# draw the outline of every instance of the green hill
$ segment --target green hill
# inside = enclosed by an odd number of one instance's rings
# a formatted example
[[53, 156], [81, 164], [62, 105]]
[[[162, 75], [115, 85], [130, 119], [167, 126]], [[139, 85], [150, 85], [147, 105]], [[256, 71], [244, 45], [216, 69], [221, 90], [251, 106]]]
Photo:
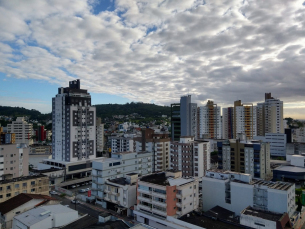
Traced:
[[[114, 115], [128, 115], [134, 113], [136, 113], [146, 118], [151, 117], [158, 117], [162, 115], [170, 115], [170, 107], [166, 106], [161, 106], [153, 104], [142, 103], [138, 103], [130, 102], [132, 103], [120, 104], [101, 104], [95, 105], [97, 113], [97, 117], [105, 118], [107, 117], [111, 118]], [[32, 109], [32, 110], [21, 107], [0, 106], [0, 115], [11, 116], [15, 117], [22, 116], [29, 116], [30, 119], [40, 121], [49, 120], [52, 118], [51, 113], [43, 114], [36, 110]]]

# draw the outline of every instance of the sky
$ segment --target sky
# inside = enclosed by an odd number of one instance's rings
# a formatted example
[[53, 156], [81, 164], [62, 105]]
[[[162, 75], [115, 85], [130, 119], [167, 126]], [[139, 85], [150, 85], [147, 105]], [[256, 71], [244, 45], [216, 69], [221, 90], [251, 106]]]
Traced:
[[235, 100], [240, 100], [244, 103], [254, 103], [263, 102], [265, 92], [271, 92], [273, 97], [281, 99], [284, 103], [284, 117], [291, 117], [305, 120], [305, 4], [304, 0], [134, 0], [0, 0], [0, 106], [17, 106], [38, 110], [44, 113], [51, 111], [51, 98], [55, 96], [58, 87], [67, 87], [70, 80], [81, 79], [81, 88], [88, 89], [92, 96], [92, 104], [117, 103], [122, 104], [133, 101], [148, 102], [163, 105], [179, 102], [180, 97], [187, 94], [192, 94], [192, 102], [197, 102], [199, 106], [205, 105], [208, 100], [212, 100], [222, 107], [232, 106]]

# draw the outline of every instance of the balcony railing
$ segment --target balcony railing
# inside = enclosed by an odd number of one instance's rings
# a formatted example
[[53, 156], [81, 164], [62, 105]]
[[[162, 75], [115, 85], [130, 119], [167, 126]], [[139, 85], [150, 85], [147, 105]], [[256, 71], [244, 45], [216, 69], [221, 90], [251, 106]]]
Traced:
[[151, 203], [152, 201], [152, 199], [143, 197], [141, 196], [139, 196], [138, 199], [145, 202]]

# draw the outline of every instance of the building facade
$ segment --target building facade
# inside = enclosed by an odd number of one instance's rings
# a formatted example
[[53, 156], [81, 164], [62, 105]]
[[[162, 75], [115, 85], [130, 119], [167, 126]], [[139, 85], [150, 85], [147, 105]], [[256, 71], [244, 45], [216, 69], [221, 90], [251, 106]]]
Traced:
[[188, 96], [182, 96], [180, 100], [180, 106], [181, 132], [181, 136], [192, 136], [197, 137], [197, 104], [195, 103], [191, 103], [191, 95], [186, 95]]
[[21, 193], [49, 195], [49, 179], [47, 176], [43, 175], [37, 175], [33, 176], [27, 176], [19, 177], [11, 179], [8, 179], [0, 181], [0, 203], [5, 201]]
[[199, 110], [198, 114], [199, 114], [198, 120], [200, 133], [199, 134], [199, 138], [204, 138], [221, 139], [222, 135], [221, 113], [220, 115], [220, 113], [221, 107], [216, 106], [218, 105], [213, 103], [215, 102], [209, 100], [206, 105], [207, 106], [202, 106], [198, 108]]
[[222, 135], [223, 139], [233, 139], [234, 137], [234, 109], [233, 107], [229, 107], [227, 108], [223, 108], [222, 111]]
[[97, 118], [96, 123], [96, 151], [99, 152], [103, 152], [105, 143], [104, 138], [104, 125], [101, 121], [101, 118]]
[[264, 179], [268, 179], [272, 178], [272, 174], [270, 166], [270, 143], [257, 142], [253, 141], [241, 141], [238, 139], [233, 139], [217, 143], [218, 147], [218, 168], [221, 169], [230, 171], [250, 174], [254, 177]]
[[164, 228], [161, 226], [155, 226], [159, 223], [149, 219], [147, 223], [143, 221], [145, 217], [141, 216], [141, 214], [145, 214], [149, 216], [154, 216], [165, 219], [169, 216], [174, 217], [179, 217], [198, 209], [199, 199], [199, 181], [195, 178], [181, 178], [181, 172], [174, 171], [170, 171], [165, 173], [156, 173], [140, 178], [137, 185], [137, 204], [136, 209], [134, 212], [136, 220], [138, 221], [157, 228]]
[[126, 174], [135, 173], [140, 176], [150, 174], [152, 171], [152, 158], [153, 156], [151, 152], [141, 152], [137, 153], [133, 152], [123, 152], [119, 153], [112, 153], [112, 158], [103, 158], [99, 161], [93, 161], [92, 168], [92, 195], [96, 197], [96, 202], [106, 208], [106, 203], [104, 199], [104, 192], [106, 180], [110, 179], [114, 179], [122, 177], [125, 177]]
[[80, 80], [69, 81], [69, 87], [64, 88], [62, 87], [58, 89], [58, 94], [52, 100], [52, 159], [58, 161], [73, 162], [92, 159], [96, 158], [96, 108], [91, 105], [91, 95], [85, 90], [80, 88]]
[[207, 211], [217, 205], [234, 212], [239, 216], [242, 210], [249, 206], [266, 211], [269, 211], [279, 213], [287, 212], [289, 216], [293, 215], [296, 209], [295, 200], [295, 185], [291, 183], [265, 181], [258, 179], [252, 179], [251, 174], [244, 174], [225, 171], [227, 172], [219, 171], [207, 171], [206, 175], [202, 180], [202, 191], [203, 211]]
[[257, 135], [260, 136], [265, 136], [266, 133], [284, 133], [283, 116], [283, 102], [278, 99], [271, 97], [271, 93], [266, 93], [265, 96], [265, 102], [257, 104]]
[[274, 157], [286, 157], [286, 142], [287, 142], [286, 138], [286, 134], [280, 133], [266, 133], [265, 136], [255, 136], [254, 139], [257, 140], [261, 140], [262, 142], [266, 142], [270, 143], [270, 155]]
[[112, 137], [110, 138], [111, 142], [111, 153], [127, 152], [132, 151], [130, 152], [134, 151], [133, 146], [133, 138], [129, 137]]
[[38, 154], [48, 154], [48, 155], [52, 154], [52, 146], [50, 145], [33, 144], [32, 144], [29, 148], [29, 154], [37, 155]]
[[180, 108], [180, 103], [174, 103], [176, 104], [171, 104], [171, 140], [174, 141], [179, 141], [181, 134], [181, 125]]
[[33, 134], [32, 136], [33, 130], [33, 125], [26, 122], [24, 118], [25, 117], [17, 117], [16, 121], [13, 121], [12, 124], [8, 124], [7, 127], [7, 132], [10, 133], [14, 133], [15, 135], [15, 143], [18, 144], [23, 143], [29, 145], [33, 144]]
[[[29, 174], [29, 149], [26, 144], [6, 144], [4, 145], [0, 145], [0, 175], [11, 174], [13, 178], [19, 177], [22, 176], [28, 176]], [[2, 177], [0, 177], [1, 181]]]

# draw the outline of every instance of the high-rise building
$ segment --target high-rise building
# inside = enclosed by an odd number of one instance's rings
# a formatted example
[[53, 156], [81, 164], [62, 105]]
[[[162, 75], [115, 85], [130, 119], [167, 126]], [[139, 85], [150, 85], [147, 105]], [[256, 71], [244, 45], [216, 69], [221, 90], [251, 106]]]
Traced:
[[180, 109], [181, 129], [181, 136], [193, 136], [197, 138], [197, 104], [195, 103], [191, 103], [191, 95], [186, 95], [188, 96], [182, 96], [180, 100]]
[[238, 100], [234, 102], [234, 117], [233, 122], [234, 138], [237, 138], [238, 133], [239, 134], [245, 134], [248, 140], [249, 139], [253, 139], [253, 137], [257, 135], [257, 126], [256, 122], [257, 120], [256, 116], [257, 112], [256, 106], [255, 105], [254, 107], [252, 103], [241, 104], [241, 100]]
[[278, 99], [271, 97], [271, 93], [265, 93], [265, 102], [257, 104], [257, 135], [260, 136], [265, 136], [266, 133], [284, 133], [283, 116], [283, 102]]
[[129, 151], [133, 152], [133, 138], [129, 137], [123, 137], [125, 136], [119, 137], [114, 136], [116, 137], [112, 137], [108, 138], [111, 140], [111, 153], [125, 152], [129, 152]]
[[80, 80], [69, 81], [69, 87], [64, 88], [62, 87], [58, 89], [58, 94], [52, 100], [52, 159], [57, 161], [72, 162], [83, 161], [96, 158], [96, 108], [91, 105], [91, 95], [85, 90], [80, 88]]
[[171, 142], [170, 163], [170, 169], [181, 171], [183, 177], [191, 177], [189, 176], [201, 177], [205, 174], [205, 170], [210, 169], [210, 155], [211, 151], [210, 142], [202, 140], [195, 141], [193, 137], [181, 137], [179, 142]]
[[200, 132], [199, 136], [200, 138], [204, 138], [221, 139], [222, 133], [221, 129], [222, 129], [221, 121], [221, 117], [220, 113], [221, 107], [219, 107], [212, 101], [208, 100], [206, 106], [202, 106], [198, 108], [199, 110], [199, 115], [198, 119]]
[[40, 126], [38, 126], [36, 132], [36, 141], [37, 141], [41, 142], [46, 140], [46, 130], [44, 130], [44, 126], [42, 125]]
[[232, 140], [223, 141], [217, 143], [218, 149], [218, 157], [219, 159], [218, 164], [218, 168], [220, 169], [237, 172], [250, 174], [254, 177], [264, 179], [268, 179], [272, 177], [272, 174], [270, 166], [270, 143], [267, 143], [255, 141], [241, 141], [238, 139], [230, 139]]
[[263, 142], [267, 142], [270, 143], [270, 155], [274, 157], [286, 157], [286, 142], [287, 144], [286, 134], [278, 133], [266, 133], [266, 135], [264, 136], [255, 136], [254, 138], [255, 140], [259, 140]]
[[18, 144], [23, 143], [29, 145], [33, 144], [32, 134], [33, 130], [33, 125], [26, 122], [24, 117], [17, 117], [16, 121], [13, 121], [12, 124], [8, 124], [7, 127], [7, 132], [10, 133], [15, 133], [15, 143]]
[[137, 137], [133, 139], [134, 141], [134, 151], [137, 152], [147, 151], [153, 153], [153, 172], [156, 171], [165, 171], [169, 169], [170, 161], [170, 139], [167, 132], [158, 132], [156, 133], [153, 129], [147, 128], [146, 129], [142, 129], [142, 133], [141, 137]]
[[234, 137], [234, 109], [233, 107], [229, 107], [227, 108], [223, 108], [222, 111], [222, 138], [225, 139], [233, 139]]
[[97, 118], [96, 123], [96, 151], [99, 152], [103, 152], [104, 146], [104, 125], [101, 121], [101, 118]]
[[179, 141], [181, 134], [181, 125], [180, 108], [180, 103], [174, 103], [176, 104], [171, 104], [171, 140], [174, 141]]

